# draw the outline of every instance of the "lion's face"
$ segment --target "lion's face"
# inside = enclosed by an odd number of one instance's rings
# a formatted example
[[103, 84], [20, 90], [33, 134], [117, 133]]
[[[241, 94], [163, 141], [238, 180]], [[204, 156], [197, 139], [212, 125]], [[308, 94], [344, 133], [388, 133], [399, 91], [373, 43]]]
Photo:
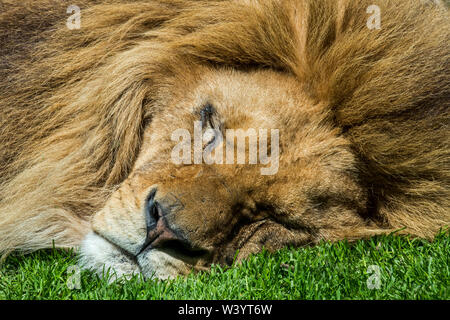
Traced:
[[[86, 267], [101, 270], [112, 266], [118, 274], [142, 272], [146, 277], [164, 278], [207, 268], [212, 263], [230, 264], [264, 248], [274, 250], [290, 245], [301, 245], [319, 240], [322, 226], [330, 223], [330, 218], [324, 219], [321, 211], [336, 212], [347, 221], [359, 219], [354, 212], [363, 196], [349, 173], [354, 161], [348, 149], [348, 143], [329, 127], [318, 111], [321, 107], [307, 99], [300, 84], [292, 77], [270, 71], [246, 72], [200, 69], [188, 76], [184, 75], [174, 86], [166, 89], [163, 111], [157, 113], [145, 130], [140, 155], [129, 177], [118, 187], [102, 210], [95, 214], [92, 223], [94, 232], [87, 236], [82, 247], [82, 262]], [[248, 138], [244, 146], [230, 134], [230, 129], [255, 130], [256, 139]], [[219, 149], [223, 152], [223, 163], [211, 163]], [[344, 203], [352, 198], [352, 210]], [[267, 140], [267, 149], [261, 144]], [[239, 158], [244, 153], [245, 161]], [[230, 156], [230, 150], [236, 153]]]

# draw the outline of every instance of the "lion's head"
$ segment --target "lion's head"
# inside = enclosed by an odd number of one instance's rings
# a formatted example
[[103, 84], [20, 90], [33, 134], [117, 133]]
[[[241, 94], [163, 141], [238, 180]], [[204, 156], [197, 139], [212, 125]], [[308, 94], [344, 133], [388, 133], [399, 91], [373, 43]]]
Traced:
[[[273, 250], [289, 245], [297, 246], [315, 242], [320, 237], [318, 227], [331, 223], [356, 225], [365, 223], [356, 210], [363, 210], [366, 200], [353, 169], [355, 162], [346, 140], [338, 136], [338, 132], [325, 122], [322, 106], [308, 99], [295, 78], [272, 71], [242, 71], [196, 68], [181, 73], [183, 79], [177, 79], [169, 90], [170, 96], [159, 101], [165, 106], [163, 111], [154, 117], [144, 131], [141, 151], [129, 176], [110, 197], [104, 208], [95, 214], [92, 221], [94, 233], [85, 240], [82, 249], [83, 261], [89, 266], [116, 266], [127, 256], [128, 269], [141, 267], [145, 275], [155, 274], [160, 277], [186, 273], [192, 268], [203, 269], [212, 263], [231, 263], [234, 258], [241, 259], [266, 247]], [[326, 212], [337, 216], [310, 224], [309, 220]], [[268, 154], [265, 164], [261, 164], [261, 153]], [[213, 144], [215, 148], [208, 158], [207, 148]], [[260, 144], [267, 140], [267, 152]], [[222, 153], [220, 158], [214, 158], [219, 149]], [[200, 132], [199, 140], [195, 131]], [[177, 139], [186, 137], [185, 141]]]
[[[4, 163], [1, 192], [0, 250], [20, 249], [31, 250], [51, 245], [52, 238], [61, 246], [81, 245], [81, 265], [99, 272], [110, 267], [118, 274], [142, 273], [146, 277], [165, 278], [208, 268], [212, 263], [231, 264], [261, 250], [313, 244], [321, 240], [355, 239], [403, 227], [413, 235], [429, 237], [442, 225], [448, 224], [448, 190], [445, 185], [448, 162], [448, 100], [448, 10], [415, 0], [375, 0], [382, 13], [382, 30], [368, 28], [368, 8], [375, 1], [160, 1], [144, 2], [108, 1], [95, 5], [83, 0], [81, 30], [68, 30], [58, 20], [35, 38], [36, 44], [22, 54], [24, 65], [17, 65], [18, 53], [5, 54], [7, 78], [0, 87], [6, 96], [1, 100], [4, 152], [0, 152], [0, 163]], [[13, 223], [10, 217], [19, 217], [20, 223]]]

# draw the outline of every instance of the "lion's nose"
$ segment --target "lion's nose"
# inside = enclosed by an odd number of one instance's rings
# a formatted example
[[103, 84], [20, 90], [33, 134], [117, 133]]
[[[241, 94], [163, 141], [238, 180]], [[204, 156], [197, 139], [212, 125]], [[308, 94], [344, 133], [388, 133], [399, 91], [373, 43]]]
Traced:
[[146, 233], [146, 239], [138, 255], [147, 249], [160, 247], [164, 244], [170, 241], [181, 241], [180, 237], [169, 227], [167, 220], [167, 216], [168, 212], [164, 212], [164, 208], [155, 200], [155, 196], [157, 191], [158, 190], [154, 189], [149, 193], [145, 203], [145, 207]]

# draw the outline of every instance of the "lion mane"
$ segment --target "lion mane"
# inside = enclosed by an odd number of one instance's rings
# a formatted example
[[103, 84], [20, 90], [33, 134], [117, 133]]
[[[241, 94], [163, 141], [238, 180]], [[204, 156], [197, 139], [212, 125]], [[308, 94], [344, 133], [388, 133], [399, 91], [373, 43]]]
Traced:
[[[179, 65], [194, 64], [250, 70], [262, 68], [275, 70], [297, 76], [309, 97], [329, 106], [329, 119], [348, 137], [359, 160], [358, 170], [362, 182], [370, 193], [369, 211], [379, 223], [392, 229], [405, 227], [408, 234], [431, 239], [441, 225], [448, 225], [450, 220], [449, 162], [450, 86], [450, 28], [448, 9], [417, 0], [383, 0], [217, 1], [165, 0], [142, 1], [110, 0], [76, 1], [81, 10], [81, 30], [69, 30], [66, 26], [68, 2], [58, 0], [24, 1], [0, 0], [0, 252], [5, 253], [15, 250], [31, 251], [52, 246], [52, 240], [59, 247], [76, 247], [90, 228], [89, 219], [104, 203], [108, 196], [129, 174], [140, 149], [143, 129], [155, 113], [164, 112], [164, 106], [158, 105], [158, 96], [163, 95]], [[381, 29], [368, 30], [366, 7], [379, 5], [382, 14]]]

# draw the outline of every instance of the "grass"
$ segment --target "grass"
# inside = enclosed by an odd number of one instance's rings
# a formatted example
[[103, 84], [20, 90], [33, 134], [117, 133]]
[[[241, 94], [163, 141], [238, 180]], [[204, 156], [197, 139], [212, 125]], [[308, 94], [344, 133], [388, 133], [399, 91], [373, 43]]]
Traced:
[[[438, 234], [433, 242], [390, 235], [378, 237], [353, 243], [341, 242], [332, 244], [324, 242], [317, 246], [299, 249], [284, 249], [274, 254], [266, 252], [253, 256], [241, 265], [229, 268], [214, 266], [211, 271], [167, 281], [142, 281], [137, 277], [127, 281], [110, 284], [87, 271], [81, 271], [81, 289], [68, 289], [67, 282], [70, 276], [69, 267], [76, 264], [76, 257], [70, 252], [58, 250], [41, 251], [25, 256], [17, 254], [9, 256], [0, 267], [0, 299], [205, 299], [444, 299], [449, 300], [450, 276], [449, 268], [450, 240], [449, 232]], [[377, 267], [380, 275], [379, 289], [368, 287], [368, 278], [370, 284], [375, 284], [374, 279]]]

